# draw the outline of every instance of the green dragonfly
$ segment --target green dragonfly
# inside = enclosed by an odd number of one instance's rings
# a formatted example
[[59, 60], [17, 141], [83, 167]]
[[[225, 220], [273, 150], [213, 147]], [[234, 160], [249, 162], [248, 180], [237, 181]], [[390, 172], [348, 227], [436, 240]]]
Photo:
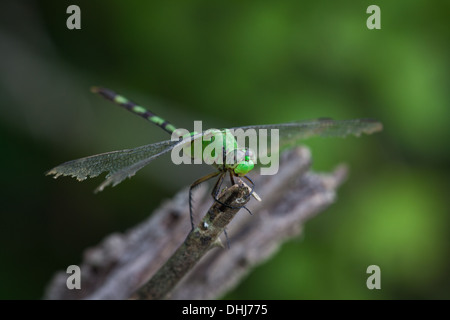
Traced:
[[[239, 145], [230, 130], [241, 129], [245, 131], [251, 129], [258, 131], [262, 129], [270, 130], [277, 129], [279, 134], [278, 150], [298, 144], [304, 139], [314, 136], [328, 136], [343, 137], [350, 135], [371, 134], [382, 130], [382, 124], [376, 120], [368, 119], [359, 119], [336, 121], [328, 119], [320, 119], [316, 120], [286, 123], [280, 124], [247, 126], [218, 130], [197, 132], [181, 135], [179, 139], [173, 139], [142, 146], [135, 148], [109, 152], [82, 158], [66, 162], [50, 170], [45, 174], [52, 175], [56, 178], [60, 176], [71, 176], [80, 181], [108, 172], [105, 180], [94, 192], [102, 191], [105, 187], [110, 185], [114, 186], [131, 176], [155, 159], [171, 151], [176, 147], [187, 148], [188, 155], [193, 158], [200, 156], [189, 149], [196, 141], [201, 141], [201, 153], [214, 143], [218, 144], [222, 151], [220, 155], [215, 154], [215, 160], [221, 159], [211, 164], [218, 170], [197, 180], [189, 188], [189, 203], [191, 226], [194, 230], [194, 223], [192, 205], [192, 197], [193, 189], [201, 183], [213, 178], [218, 177], [211, 194], [214, 200], [219, 202], [218, 197], [224, 178], [228, 174], [233, 185], [235, 182], [234, 178], [245, 179], [251, 184], [250, 193], [254, 198], [260, 201], [259, 197], [254, 191], [254, 184], [247, 174], [252, 171], [259, 158], [251, 149]], [[98, 94], [131, 112], [153, 123], [172, 135], [178, 130], [175, 126], [141, 106], [107, 88], [93, 87], [91, 91]], [[204, 139], [208, 134], [211, 139]], [[228, 155], [233, 161], [228, 161]]]

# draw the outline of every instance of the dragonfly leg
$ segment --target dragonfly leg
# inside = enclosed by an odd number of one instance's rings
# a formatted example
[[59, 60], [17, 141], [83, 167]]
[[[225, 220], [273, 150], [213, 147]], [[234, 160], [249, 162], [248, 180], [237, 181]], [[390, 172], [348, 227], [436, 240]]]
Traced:
[[[247, 198], [253, 194], [254, 186], [253, 180], [252, 182], [247, 176], [243, 176], [246, 178], [252, 183], [252, 186], [250, 194], [245, 198]], [[233, 175], [231, 171], [229, 171], [230, 175], [231, 184], [234, 185], [235, 183], [235, 181]], [[251, 211], [245, 206], [243, 206], [244, 209], [248, 211], [250, 215], [252, 215]]]
[[223, 171], [227, 170], [225, 169], [226, 153], [225, 147], [222, 147], [222, 171]]
[[202, 183], [206, 181], [215, 177], [221, 173], [222, 172], [218, 171], [207, 175], [197, 180], [190, 186], [189, 193], [189, 201], [190, 219], [192, 231], [194, 228], [194, 223], [192, 206], [192, 202], [193, 198], [192, 197], [193, 189]]
[[247, 176], [242, 177], [246, 179], [251, 183], [252, 187], [251, 185], [251, 190], [248, 196], [246, 197], [250, 197], [254, 192], [255, 185], [253, 181]]
[[214, 186], [211, 194], [214, 199], [216, 199], [217, 198], [220, 191], [221, 186], [223, 182], [224, 177], [224, 173], [222, 171]]
[[[220, 187], [222, 184], [224, 176], [224, 173], [222, 173], [222, 174], [217, 181], [215, 186], [211, 194], [215, 202], [217, 202], [220, 204], [229, 208], [235, 209], [239, 209], [243, 208], [249, 212], [251, 214], [252, 214], [250, 210], [244, 206], [235, 207], [233, 206], [228, 205], [222, 202], [218, 199], [218, 195], [220, 190]], [[230, 170], [230, 178], [233, 186], [235, 183], [235, 182], [232, 174]]]
[[[249, 195], [245, 198], [247, 198], [254, 194], [254, 190], [255, 186], [254, 182], [247, 176], [242, 177], [245, 178], [251, 183], [251, 186], [252, 184], [251, 189]], [[248, 208], [244, 207], [249, 213], [251, 216], [252, 214], [252, 213]]]
[[235, 183], [232, 171], [229, 171], [230, 180], [232, 185], [236, 184]]

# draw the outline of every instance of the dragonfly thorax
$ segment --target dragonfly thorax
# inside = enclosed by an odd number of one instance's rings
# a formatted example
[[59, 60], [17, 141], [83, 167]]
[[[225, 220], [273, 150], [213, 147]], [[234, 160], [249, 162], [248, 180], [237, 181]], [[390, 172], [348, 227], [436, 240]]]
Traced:
[[[192, 157], [197, 159], [202, 157], [205, 162], [214, 166], [221, 171], [232, 171], [235, 176], [244, 176], [253, 169], [256, 159], [253, 151], [248, 148], [243, 148], [238, 145], [235, 137], [229, 129], [217, 130], [219, 129], [212, 129], [205, 131], [202, 137], [202, 150], [196, 149], [202, 153], [195, 153], [195, 146], [193, 149], [191, 144], [186, 147], [191, 150]], [[192, 135], [195, 136], [196, 132]]]

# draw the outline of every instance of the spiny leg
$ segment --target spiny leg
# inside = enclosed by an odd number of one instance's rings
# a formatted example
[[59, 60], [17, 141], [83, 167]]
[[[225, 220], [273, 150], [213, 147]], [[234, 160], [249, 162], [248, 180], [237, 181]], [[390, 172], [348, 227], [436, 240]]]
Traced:
[[[212, 197], [213, 197], [214, 201], [220, 204], [229, 208], [233, 208], [234, 209], [239, 208], [243, 208], [241, 207], [236, 207], [228, 205], [222, 202], [218, 199], [219, 192], [222, 185], [225, 174], [226, 173], [222, 172], [215, 185], [211, 193]], [[248, 210], [245, 206], [244, 207], [244, 208]]]
[[[225, 176], [225, 172], [222, 172], [218, 179], [217, 180], [211, 194], [214, 200], [215, 201], [225, 206], [230, 207], [232, 207], [223, 203], [219, 200], [218, 199], [218, 195]], [[230, 248], [230, 247], [228, 235], [225, 227], [224, 229], [224, 233], [226, 241], [227, 247], [229, 250]]]
[[[247, 198], [254, 194], [254, 190], [255, 186], [254, 182], [247, 176], [243, 176], [243, 178], [247, 179], [251, 184], [252, 185], [249, 195], [245, 198]], [[229, 171], [230, 180], [232, 185], [236, 184], [235, 183], [234, 177], [232, 171]]]
[[247, 175], [243, 176], [243, 178], [247, 179], [251, 184], [252, 185], [251, 190], [248, 196], [246, 197], [251, 197], [249, 196], [253, 195], [255, 186], [254, 182], [247, 176], [245, 176]]
[[255, 187], [255, 183], [247, 176], [243, 176], [243, 178], [247, 179], [251, 184], [253, 186], [249, 187], [246, 183], [244, 183], [250, 191], [249, 195], [245, 198], [252, 196], [258, 201], [262, 201], [259, 195], [254, 191]]
[[[247, 198], [254, 194], [254, 189], [255, 185], [253, 181], [247, 176], [243, 176], [243, 178], [246, 178], [252, 185], [250, 192], [247, 196], [246, 198]], [[248, 208], [244, 206], [244, 207], [248, 212], [251, 216], [252, 214], [252, 213]]]
[[192, 205], [192, 195], [193, 189], [202, 183], [210, 179], [215, 177], [221, 173], [222, 172], [218, 171], [207, 175], [197, 180], [190, 186], [189, 193], [189, 201], [190, 219], [192, 231], [194, 228], [194, 223]]
[[226, 170], [225, 166], [226, 156], [226, 151], [224, 146], [222, 146], [222, 171], [225, 171]]
[[[246, 198], [250, 197], [253, 193], [254, 189], [254, 184], [252, 180], [249, 177], [245, 176], [242, 178], [246, 178], [252, 185], [252, 187], [250, 191], [249, 195], [246, 196]], [[235, 184], [233, 175], [231, 171], [230, 172], [230, 179], [232, 184]], [[252, 214], [252, 212], [245, 206], [242, 207], [245, 209], [251, 216]]]
[[[236, 184], [235, 183], [234, 177], [232, 171], [229, 171], [230, 180], [232, 185]], [[244, 206], [242, 207], [247, 210], [250, 214], [252, 214], [249, 209]], [[251, 195], [249, 195], [245, 198], [247, 198]], [[250, 191], [253, 192], [253, 189]]]
[[220, 172], [220, 175], [215, 184], [212, 190], [211, 194], [214, 199], [215, 200], [216, 200], [220, 191], [221, 186], [223, 182], [225, 172]]
[[[235, 209], [239, 209], [243, 208], [249, 212], [251, 214], [252, 214], [250, 210], [244, 206], [235, 207], [233, 206], [228, 205], [222, 202], [218, 199], [218, 195], [220, 191], [220, 188], [222, 184], [224, 176], [225, 173], [222, 173], [222, 174], [217, 181], [215, 185], [211, 194], [215, 202], [219, 203], [220, 204], [229, 208]], [[229, 171], [232, 184], [233, 185], [235, 184], [232, 172], [230, 171]]]
[[236, 184], [235, 183], [232, 171], [229, 171], [230, 180], [232, 185]]

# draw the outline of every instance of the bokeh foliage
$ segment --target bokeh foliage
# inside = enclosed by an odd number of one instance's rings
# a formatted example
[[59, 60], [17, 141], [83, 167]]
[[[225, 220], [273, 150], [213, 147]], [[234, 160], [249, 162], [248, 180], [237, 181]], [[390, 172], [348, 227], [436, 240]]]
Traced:
[[[96, 243], [109, 233], [123, 231], [139, 222], [164, 200], [209, 170], [205, 168], [172, 165], [168, 157], [158, 160], [131, 180], [94, 196], [91, 192], [101, 180], [78, 183], [67, 178], [55, 181], [43, 175], [46, 170], [64, 161], [96, 153], [138, 146], [167, 138], [164, 132], [90, 94], [90, 85], [102, 85], [112, 88], [149, 107], [156, 113], [182, 127], [191, 128], [194, 120], [202, 120], [211, 127], [220, 127], [285, 122], [326, 116], [338, 119], [369, 117], [381, 120], [385, 127], [384, 133], [355, 139], [314, 139], [304, 142], [312, 148], [315, 170], [326, 171], [343, 162], [350, 166], [350, 178], [340, 190], [335, 204], [307, 224], [302, 238], [286, 243], [274, 258], [254, 270], [227, 298], [309, 299], [313, 298], [360, 299], [450, 298], [450, 261], [448, 180], [450, 153], [448, 120], [450, 116], [450, 30], [448, 20], [450, 3], [443, 1], [244, 1], [19, 1], [7, 0], [0, 3], [0, 128], [2, 180], [0, 228], [0, 298], [40, 298], [48, 280], [55, 271], [80, 262], [83, 249]], [[380, 265], [382, 273], [382, 290], [371, 291], [366, 288], [366, 268], [372, 264]], [[69, 4], [78, 4], [82, 12], [82, 30], [66, 29], [66, 9]], [[382, 30], [368, 30], [366, 8], [372, 4], [380, 5], [382, 16]]]

